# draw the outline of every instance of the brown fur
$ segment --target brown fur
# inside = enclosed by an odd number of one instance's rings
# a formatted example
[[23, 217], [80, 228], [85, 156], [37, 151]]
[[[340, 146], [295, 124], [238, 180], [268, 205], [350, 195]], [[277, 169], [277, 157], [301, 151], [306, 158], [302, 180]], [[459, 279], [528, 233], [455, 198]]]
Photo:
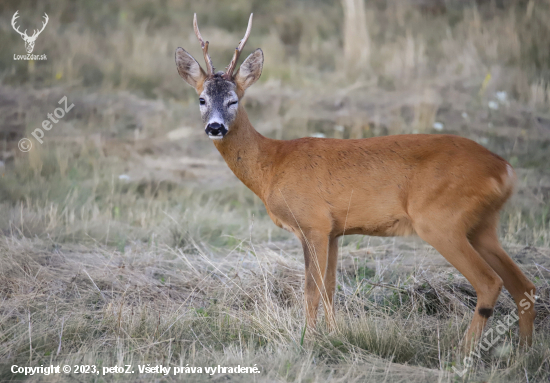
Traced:
[[[355, 140], [305, 138], [288, 141], [273, 140], [260, 135], [251, 125], [244, 109], [240, 106], [237, 117], [226, 138], [213, 142], [234, 174], [264, 202], [268, 213], [276, 225], [294, 233], [303, 243], [306, 269], [306, 316], [309, 327], [315, 327], [317, 309], [320, 299], [324, 302], [328, 327], [334, 327], [334, 314], [332, 304], [336, 276], [337, 238], [345, 233], [384, 236], [417, 234], [433, 246], [471, 282], [478, 294], [478, 306], [466, 338], [466, 349], [479, 338], [504, 283], [518, 304], [524, 293], [534, 291], [534, 286], [500, 247], [496, 234], [498, 211], [513, 192], [515, 176], [511, 167], [506, 161], [473, 141], [454, 135], [404, 135]], [[520, 316], [521, 342], [531, 343], [534, 309]]]

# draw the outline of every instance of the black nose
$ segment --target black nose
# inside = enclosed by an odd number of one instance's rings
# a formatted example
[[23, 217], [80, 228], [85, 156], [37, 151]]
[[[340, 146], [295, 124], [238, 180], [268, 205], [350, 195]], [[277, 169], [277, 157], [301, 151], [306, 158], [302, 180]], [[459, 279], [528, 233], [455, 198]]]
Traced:
[[224, 125], [216, 122], [215, 122], [208, 124], [205, 130], [206, 134], [210, 136], [219, 136], [223, 137], [227, 132], [227, 130]]

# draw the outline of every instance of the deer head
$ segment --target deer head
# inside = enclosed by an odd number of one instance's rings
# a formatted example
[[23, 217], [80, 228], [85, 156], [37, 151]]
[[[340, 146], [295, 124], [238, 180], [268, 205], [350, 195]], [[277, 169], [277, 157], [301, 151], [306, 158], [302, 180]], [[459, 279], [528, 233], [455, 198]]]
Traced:
[[237, 73], [233, 74], [239, 57], [250, 34], [253, 15], [251, 14], [245, 35], [236, 48], [232, 59], [224, 72], [215, 72], [208, 51], [209, 42], [202, 39], [197, 23], [196, 13], [193, 21], [195, 33], [201, 46], [206, 64], [206, 73], [199, 64], [188, 52], [181, 48], [177, 48], [175, 57], [178, 73], [188, 84], [194, 87], [199, 97], [200, 110], [205, 127], [206, 134], [213, 140], [221, 140], [230, 132], [237, 115], [239, 101], [244, 95], [244, 91], [260, 77], [263, 64], [263, 52], [259, 49], [255, 50], [241, 65]]
[[35, 43], [36, 39], [44, 29], [47, 24], [49, 19], [47, 13], [43, 16], [45, 20], [42, 27], [39, 31], [35, 29], [33, 35], [29, 37], [26, 33], [26, 29], [24, 32], [20, 32], [16, 24], [16, 20], [19, 16], [18, 15], [18, 11], [12, 16], [11, 24], [13, 29], [19, 33], [25, 42], [25, 45], [27, 53], [32, 53]]

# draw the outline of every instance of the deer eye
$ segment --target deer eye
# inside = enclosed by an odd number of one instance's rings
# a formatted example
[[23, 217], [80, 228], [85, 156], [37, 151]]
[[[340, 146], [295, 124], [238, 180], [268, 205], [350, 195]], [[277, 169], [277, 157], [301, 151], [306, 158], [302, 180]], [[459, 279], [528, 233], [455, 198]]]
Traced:
[[206, 103], [204, 98], [199, 98], [199, 101], [200, 105], [205, 105], [205, 103]]
[[232, 101], [228, 103], [228, 107], [233, 106], [231, 105], [236, 105], [238, 102], [238, 100], [234, 100], [236, 101]]

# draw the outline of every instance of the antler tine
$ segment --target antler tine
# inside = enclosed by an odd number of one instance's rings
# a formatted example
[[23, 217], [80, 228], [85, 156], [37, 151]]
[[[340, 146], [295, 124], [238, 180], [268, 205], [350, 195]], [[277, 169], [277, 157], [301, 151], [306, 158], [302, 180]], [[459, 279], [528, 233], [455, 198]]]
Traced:
[[12, 19], [11, 23], [14, 30], [20, 34], [21, 36], [25, 35], [26, 37], [26, 29], [24, 33], [23, 33], [19, 31], [19, 27], [16, 26], [16, 19], [19, 18], [18, 11], [18, 9], [13, 16]]
[[209, 76], [213, 75], [214, 71], [214, 67], [213, 67], [211, 58], [208, 54], [208, 48], [209, 42], [207, 41], [205, 42], [202, 37], [199, 30], [197, 22], [197, 17], [195, 12], [194, 17], [193, 24], [195, 33], [201, 45], [205, 62], [206, 62], [207, 71], [207, 75]]
[[43, 26], [40, 32], [41, 33], [44, 29], [47, 24], [48, 24], [49, 18], [47, 14], [45, 13], [43, 17], [46, 20], [43, 22]]
[[251, 32], [252, 23], [253, 17], [253, 13], [251, 13], [247, 27], [247, 29], [243, 38], [239, 43], [238, 47], [239, 51], [241, 51], [246, 43], [248, 39]]
[[248, 24], [247, 29], [243, 38], [239, 43], [235, 50], [233, 57], [226, 69], [226, 73], [224, 75], [227, 79], [231, 79], [234, 71], [237, 64], [238, 59], [248, 39], [251, 32], [252, 23], [253, 17], [253, 13], [251, 13]]
[[[45, 20], [44, 22], [43, 20], [43, 25], [41, 29], [38, 31], [37, 29], [35, 33], [36, 35], [37, 36], [42, 33], [42, 32], [48, 23], [49, 19], [48, 15], [45, 12], [45, 16], [43, 16]], [[34, 34], [33, 35], [34, 37]]]

